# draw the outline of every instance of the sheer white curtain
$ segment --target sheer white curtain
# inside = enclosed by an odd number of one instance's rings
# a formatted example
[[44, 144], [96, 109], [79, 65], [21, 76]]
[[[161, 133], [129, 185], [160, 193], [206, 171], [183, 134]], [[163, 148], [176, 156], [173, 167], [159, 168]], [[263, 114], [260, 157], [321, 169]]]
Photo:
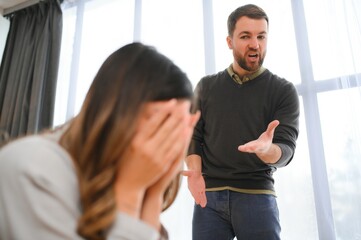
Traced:
[[[169, 57], [186, 72], [194, 86], [205, 73], [204, 48], [202, 5], [202, 0], [184, 0], [180, 1], [158, 0], [143, 0], [142, 5], [141, 30], [140, 39], [143, 43], [155, 46], [161, 52]], [[175, 203], [162, 215], [162, 222], [169, 231], [170, 239], [175, 240], [180, 240], [191, 239], [191, 234], [193, 206], [193, 200], [187, 188], [185, 177]]]
[[[232, 62], [232, 54], [226, 44], [227, 27], [226, 23], [229, 13], [239, 6], [251, 2], [265, 9], [270, 19], [270, 30], [267, 56], [264, 65], [276, 74], [287, 79], [295, 84], [299, 92], [301, 105], [300, 132], [296, 154], [290, 165], [280, 169], [275, 173], [275, 183], [278, 199], [282, 229], [282, 239], [303, 240], [352, 240], [361, 239], [361, 168], [358, 162], [361, 156], [361, 2], [357, 0], [256, 0], [252, 1], [238, 0], [143, 0], [73, 0], [64, 5], [64, 20], [63, 41], [56, 106], [55, 125], [60, 124], [77, 113], [95, 73], [107, 55], [121, 46], [135, 40], [152, 45], [175, 61], [188, 75], [195, 85], [202, 76], [223, 70]], [[193, 201], [189, 193], [184, 179], [178, 197], [173, 205], [162, 216], [162, 221], [168, 230], [172, 240], [184, 240], [191, 239], [191, 225], [193, 209]]]
[[134, 19], [134, 0], [121, 1], [117, 0], [74, 0], [63, 3], [64, 26], [63, 30], [62, 47], [60, 62], [59, 79], [58, 81], [54, 121], [54, 125], [61, 124], [76, 114], [80, 108], [86, 93], [97, 71], [104, 60], [114, 51], [121, 46], [133, 41]]
[[[324, 151], [323, 158], [318, 158], [311, 154], [311, 163], [313, 163], [313, 173], [314, 187], [317, 191], [316, 206], [320, 235], [329, 239], [361, 239], [361, 195], [359, 190], [361, 186], [361, 167], [358, 163], [361, 158], [361, 129], [360, 125], [361, 115], [361, 2], [357, 0], [322, 0], [314, 1], [308, 0], [303, 3], [309, 42], [309, 54], [312, 67], [305, 70], [312, 79], [303, 81], [308, 90], [307, 95], [316, 101], [308, 101], [308, 104], [314, 104], [314, 107], [307, 106], [307, 110], [310, 110], [309, 114], [319, 115], [319, 119], [309, 123], [320, 127], [320, 136], [313, 138], [308, 138], [309, 145], [321, 147], [310, 152]], [[327, 224], [319, 224], [326, 217], [333, 218], [326, 220]], [[325, 162], [319, 165], [315, 162]], [[326, 166], [321, 171], [320, 166]], [[328, 235], [323, 232], [329, 231]]]

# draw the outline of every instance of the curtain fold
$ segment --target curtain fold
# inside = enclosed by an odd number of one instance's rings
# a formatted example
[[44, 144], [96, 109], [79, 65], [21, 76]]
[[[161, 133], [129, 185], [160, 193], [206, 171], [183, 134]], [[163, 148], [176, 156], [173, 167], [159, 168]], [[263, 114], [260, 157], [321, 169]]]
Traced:
[[24, 135], [38, 132], [45, 128], [52, 126], [56, 85], [58, 70], [60, 51], [62, 28], [62, 12], [59, 1], [55, 0], [41, 1], [37, 4], [18, 11], [8, 16], [10, 20], [10, 26], [0, 70], [0, 146], [7, 140]]

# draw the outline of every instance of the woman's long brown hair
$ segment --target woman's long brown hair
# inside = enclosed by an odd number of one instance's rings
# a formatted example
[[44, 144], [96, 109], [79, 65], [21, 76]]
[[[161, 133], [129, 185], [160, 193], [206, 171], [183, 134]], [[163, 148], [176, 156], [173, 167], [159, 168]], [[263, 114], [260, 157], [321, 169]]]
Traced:
[[[116, 205], [113, 187], [116, 177], [119, 161], [126, 161], [121, 157], [135, 134], [135, 124], [139, 114], [146, 102], [179, 98], [191, 99], [193, 95], [191, 83], [187, 77], [171, 60], [159, 53], [154, 48], [138, 43], [132, 43], [121, 48], [108, 57], [99, 70], [89, 90], [79, 114], [71, 121], [67, 130], [61, 138], [60, 143], [71, 155], [76, 167], [78, 176], [82, 211], [77, 230], [80, 235], [87, 239], [105, 239], [108, 231], [115, 219], [116, 213]], [[164, 209], [169, 208], [178, 193], [180, 177], [177, 177], [170, 185], [164, 195]]]

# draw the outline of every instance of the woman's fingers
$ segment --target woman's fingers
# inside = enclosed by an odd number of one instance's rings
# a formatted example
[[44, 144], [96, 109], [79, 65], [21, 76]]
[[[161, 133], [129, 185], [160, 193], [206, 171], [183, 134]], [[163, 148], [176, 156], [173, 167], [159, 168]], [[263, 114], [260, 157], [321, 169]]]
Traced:
[[173, 111], [159, 128], [157, 132], [152, 136], [151, 140], [154, 145], [158, 150], [158, 154], [163, 155], [165, 162], [168, 159], [174, 159], [177, 154], [183, 149], [187, 139], [187, 133], [189, 126], [189, 122], [191, 118], [191, 114], [189, 113], [190, 103], [188, 102], [181, 102], [175, 107]]
[[168, 117], [177, 105], [177, 101], [176, 99], [172, 99], [172, 100], [153, 103], [149, 106], [148, 105], [148, 109], [144, 110], [147, 111], [144, 115], [140, 120], [140, 123], [138, 127], [137, 136], [142, 138], [143, 139], [147, 139], [154, 135], [156, 132], [157, 134], [158, 129]]
[[193, 114], [189, 113], [190, 105], [190, 101], [179, 101], [174, 104], [170, 101], [165, 104], [158, 105], [156, 110], [145, 116], [145, 118], [140, 120], [140, 124], [135, 135], [128, 152], [126, 158], [131, 160], [126, 162], [132, 169], [136, 169], [139, 163], [145, 166], [143, 172], [139, 169], [135, 171], [131, 171], [133, 175], [132, 178], [140, 180], [136, 176], [143, 176], [144, 180], [150, 185], [161, 178], [175, 164], [181, 163], [185, 156], [193, 130], [194, 125], [199, 118], [199, 113]]
[[[187, 105], [185, 109], [185, 117], [179, 121], [175, 121], [176, 125], [170, 128], [171, 131], [165, 135], [165, 141], [160, 135], [159, 141], [164, 142], [164, 144], [162, 144], [165, 155], [172, 159], [173, 159], [172, 155], [173, 156], [180, 153], [182, 154], [182, 158], [184, 158], [188, 148], [193, 132], [194, 127], [199, 119], [200, 115], [199, 111], [194, 114], [190, 114], [188, 109], [189, 105]], [[156, 143], [160, 145], [162, 143]], [[168, 156], [167, 153], [170, 155]]]

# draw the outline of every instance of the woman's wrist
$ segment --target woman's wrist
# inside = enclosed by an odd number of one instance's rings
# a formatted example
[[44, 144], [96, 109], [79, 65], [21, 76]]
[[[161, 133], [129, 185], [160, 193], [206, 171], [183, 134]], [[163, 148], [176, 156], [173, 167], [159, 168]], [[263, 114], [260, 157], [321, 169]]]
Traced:
[[142, 220], [155, 228], [156, 228], [159, 232], [161, 228], [160, 219], [160, 215], [162, 211], [163, 203], [163, 194], [155, 194], [155, 192], [146, 192], [144, 199], [141, 214], [140, 216], [141, 220]]
[[115, 188], [115, 194], [117, 209], [118, 211], [123, 212], [131, 216], [136, 218], [140, 218], [142, 207], [142, 203], [144, 198], [145, 192], [145, 190], [137, 189], [139, 190], [129, 188], [126, 186], [121, 186], [119, 183]]

